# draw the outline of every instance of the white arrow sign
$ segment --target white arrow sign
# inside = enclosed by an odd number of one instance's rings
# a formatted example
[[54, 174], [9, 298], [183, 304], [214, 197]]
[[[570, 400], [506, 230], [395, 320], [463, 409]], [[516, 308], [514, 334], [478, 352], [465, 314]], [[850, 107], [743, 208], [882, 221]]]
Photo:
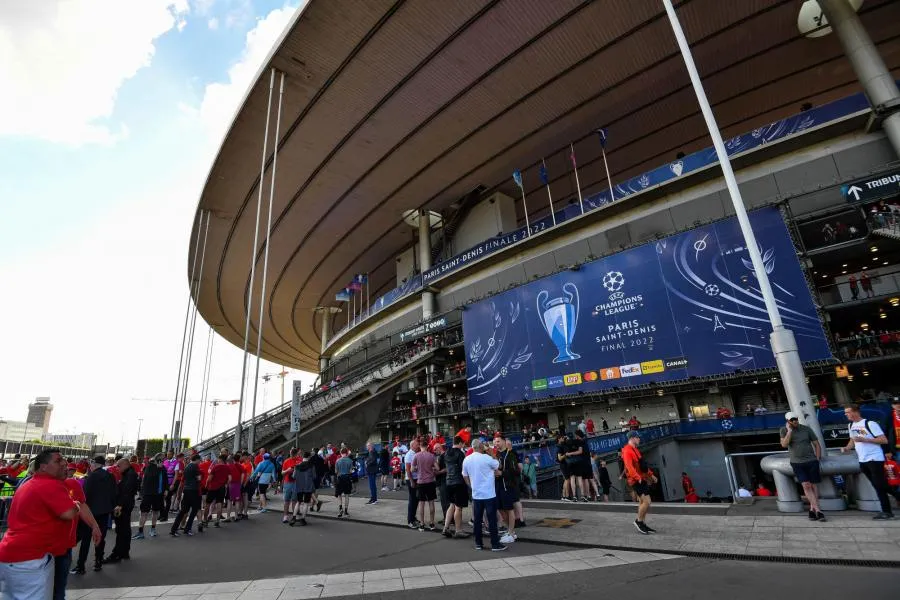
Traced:
[[853, 195], [855, 200], [859, 201], [859, 193], [863, 191], [860, 187], [859, 187], [855, 185], [849, 187], [847, 191], [848, 195], [852, 194]]

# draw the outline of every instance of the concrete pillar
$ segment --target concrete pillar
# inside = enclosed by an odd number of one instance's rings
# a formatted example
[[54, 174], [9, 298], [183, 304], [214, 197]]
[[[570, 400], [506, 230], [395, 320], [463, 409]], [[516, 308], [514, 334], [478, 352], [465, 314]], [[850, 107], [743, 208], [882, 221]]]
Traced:
[[[418, 217], [419, 239], [419, 266], [422, 273], [431, 268], [432, 264], [431, 253], [432, 253], [431, 238], [430, 215], [427, 210], [420, 210]], [[422, 313], [423, 321], [431, 318], [435, 311], [435, 306], [434, 293], [426, 290], [422, 294]]]
[[330, 307], [320, 306], [313, 309], [313, 311], [319, 313], [322, 319], [321, 330], [321, 342], [319, 364], [319, 368], [320, 374], [323, 374], [330, 364], [330, 358], [325, 354], [331, 335], [331, 316], [342, 311], [339, 307]]
[[434, 388], [435, 376], [435, 364], [430, 364], [426, 367], [427, 381], [428, 386], [426, 389], [426, 393], [427, 403], [430, 409], [431, 416], [426, 420], [429, 433], [433, 433], [437, 431], [437, 417], [434, 416], [437, 406], [437, 394], [435, 386]]
[[900, 105], [900, 91], [856, 13], [847, 0], [818, 0], [819, 5], [840, 42], [849, 61], [871, 104], [876, 108], [880, 106], [887, 108], [894, 107], [894, 112], [883, 119], [882, 126], [897, 155], [900, 156], [900, 112], [896, 112]]
[[839, 406], [844, 407], [848, 406], [853, 400], [845, 380], [835, 377], [832, 382], [832, 386], [835, 400]]

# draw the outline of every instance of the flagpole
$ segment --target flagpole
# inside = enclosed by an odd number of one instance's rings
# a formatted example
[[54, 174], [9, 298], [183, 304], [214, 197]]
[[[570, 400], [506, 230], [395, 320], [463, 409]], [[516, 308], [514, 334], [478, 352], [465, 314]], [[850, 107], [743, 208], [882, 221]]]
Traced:
[[614, 202], [614, 195], [613, 188], [611, 183], [611, 179], [605, 152], [605, 146], [601, 143], [601, 152], [609, 187], [610, 195], [610, 202]]
[[577, 165], [574, 151], [574, 147], [573, 143], [570, 143], [570, 157], [572, 161], [576, 182], [576, 185], [581, 213], [583, 216], [584, 212], [582, 194], [580, 186], [580, 183], [577, 171]]
[[367, 272], [366, 277], [366, 293], [367, 297], [366, 306], [366, 314], [368, 318], [370, 311], [370, 296], [369, 279], [369, 275]]
[[[350, 327], [350, 317], [351, 311], [347, 311], [347, 328], [349, 331]], [[349, 300], [347, 303], [349, 304]]]
[[545, 184], [546, 185], [551, 212], [553, 226], [557, 225], [556, 224], [555, 212], [552, 199], [551, 190], [549, 184], [549, 177], [545, 174], [547, 173], [544, 159], [542, 157], [542, 165], [544, 174]]

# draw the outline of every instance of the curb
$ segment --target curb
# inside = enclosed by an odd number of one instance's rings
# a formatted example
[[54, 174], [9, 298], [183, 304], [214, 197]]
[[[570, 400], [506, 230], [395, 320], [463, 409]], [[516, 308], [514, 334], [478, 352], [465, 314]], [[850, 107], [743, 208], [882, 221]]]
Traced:
[[[589, 548], [673, 555], [691, 558], [794, 564], [887, 568], [896, 569], [900, 568], [900, 560], [855, 559], [845, 558], [820, 558], [816, 557], [763, 555], [690, 551], [603, 544], [595, 544], [579, 542], [545, 540], [525, 537], [518, 535], [518, 541], [554, 546], [585, 549]], [[320, 518], [329, 520], [353, 522], [393, 528], [409, 529], [406, 525], [377, 521], [373, 521], [350, 517], [339, 518], [335, 516], [309, 513], [308, 517]]]

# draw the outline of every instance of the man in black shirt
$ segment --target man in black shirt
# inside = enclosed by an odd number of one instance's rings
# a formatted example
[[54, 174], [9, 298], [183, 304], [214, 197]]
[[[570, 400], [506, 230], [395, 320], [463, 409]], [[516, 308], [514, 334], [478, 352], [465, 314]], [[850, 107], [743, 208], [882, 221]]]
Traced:
[[[90, 466], [90, 473], [85, 477], [84, 486], [85, 500], [100, 529], [101, 535], [101, 542], [95, 545], [95, 561], [93, 570], [98, 571], [102, 570], [102, 565], [108, 522], [116, 504], [117, 487], [114, 476], [104, 469], [105, 461], [104, 456], [96, 456]], [[87, 557], [91, 540], [91, 529], [83, 522], [79, 522], [77, 534], [80, 544], [76, 565], [71, 572], [75, 574], [84, 574]]]
[[200, 457], [199, 453], [192, 456], [190, 462], [186, 465], [183, 477], [183, 494], [180, 509], [175, 518], [170, 533], [174, 537], [179, 537], [178, 531], [183, 520], [187, 515], [187, 521], [183, 530], [185, 535], [192, 536], [192, 528], [194, 520], [201, 507], [202, 501], [200, 489], [202, 474], [199, 467]]
[[[445, 519], [442, 534], [448, 538], [454, 536], [458, 538], [467, 537], [462, 531], [462, 510], [468, 506], [469, 491], [462, 474], [462, 466], [465, 456], [463, 449], [465, 445], [463, 438], [457, 435], [454, 439], [453, 447], [448, 450], [443, 456], [446, 472], [446, 478], [447, 498], [449, 502], [449, 507], [445, 514]], [[450, 532], [450, 523], [455, 525], [455, 533]]]
[[139, 486], [138, 477], [130, 462], [124, 458], [118, 461], [117, 466], [120, 470], [121, 478], [117, 486], [115, 506], [113, 513], [116, 535], [115, 545], [111, 554], [102, 561], [105, 563], [114, 563], [130, 559], [131, 533], [131, 514], [134, 508], [136, 494]]
[[571, 469], [566, 457], [569, 450], [569, 441], [564, 432], [560, 430], [557, 437], [557, 459], [563, 480], [562, 500], [567, 501], [577, 501], [571, 488], [570, 479], [572, 475]]
[[585, 439], [584, 434], [581, 430], [576, 430], [574, 438], [568, 441], [566, 445], [565, 461], [568, 466], [570, 475], [570, 485], [572, 493], [572, 501], [577, 501], [577, 491], [580, 490], [582, 495], [581, 500], [585, 502], [589, 501], [584, 479], [591, 479], [593, 475], [589, 460], [589, 456]]
[[609, 492], [611, 488], [611, 479], [607, 467], [606, 461], [598, 459], [598, 476], [600, 485], [602, 489], [602, 497], [604, 502], [609, 502]]

